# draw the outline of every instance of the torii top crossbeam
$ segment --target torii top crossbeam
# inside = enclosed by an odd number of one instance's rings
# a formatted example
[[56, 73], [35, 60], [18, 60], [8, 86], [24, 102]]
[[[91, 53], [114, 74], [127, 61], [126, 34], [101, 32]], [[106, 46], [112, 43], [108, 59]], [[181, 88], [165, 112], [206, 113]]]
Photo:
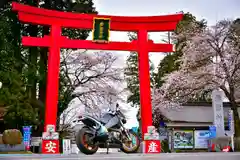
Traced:
[[93, 19], [97, 17], [102, 18], [111, 18], [111, 30], [116, 31], [138, 31], [142, 29], [145, 29], [150, 32], [169, 31], [175, 30], [177, 24], [182, 18], [182, 14], [167, 15], [161, 16], [145, 16], [147, 17], [117, 16], [100, 15], [92, 14], [84, 14], [65, 12], [56, 11], [43, 9], [29, 6], [16, 3], [12, 3], [13, 10], [20, 12], [19, 17], [21, 21], [29, 23], [29, 22], [42, 25], [48, 25], [57, 24], [63, 27], [70, 28], [76, 28], [93, 29]]
[[[111, 19], [111, 31], [134, 31], [145, 30], [151, 32], [168, 31], [175, 30], [177, 23], [182, 19], [182, 14], [169, 15], [165, 16], [159, 16], [137, 17], [110, 16], [91, 14], [84, 14], [64, 12], [43, 9], [20, 4], [13, 2], [12, 6], [13, 10], [18, 11], [19, 19], [22, 22], [35, 24], [52, 26], [53, 25], [57, 25], [61, 27], [72, 28], [93, 29], [93, 18], [107, 18]], [[109, 42], [111, 45], [99, 44], [94, 43], [91, 41], [73, 40], [69, 40], [65, 37], [60, 37], [62, 38], [60, 46], [63, 48], [84, 48], [93, 49], [112, 50], [116, 50], [137, 51], [137, 46], [136, 42]], [[41, 39], [36, 39], [32, 37], [23, 37], [23, 45], [32, 46], [36, 46], [45, 47], [49, 46], [49, 37], [45, 37], [45, 40]], [[173, 48], [172, 44], [155, 44], [150, 40], [148, 50], [150, 52], [172, 52]]]
[[[46, 111], [45, 120], [45, 131], [47, 131], [46, 126], [49, 125], [56, 125], [57, 113], [58, 89], [58, 83], [60, 59], [60, 48], [71, 48], [88, 49], [111, 50], [137, 51], [138, 53], [140, 88], [141, 120], [142, 118], [142, 130], [143, 134], [147, 132], [147, 126], [152, 125], [152, 113], [151, 100], [150, 87], [149, 64], [148, 52], [173, 52], [173, 44], [158, 44], [148, 39], [148, 32], [170, 31], [175, 30], [177, 24], [182, 18], [184, 14], [179, 14], [162, 16], [133, 17], [100, 15], [92, 14], [86, 14], [62, 12], [38, 8], [20, 4], [13, 1], [12, 6], [13, 10], [18, 12], [19, 20], [25, 23], [50, 26], [51, 31], [49, 36], [39, 37], [23, 37], [22, 40], [23, 45], [30, 46], [49, 47], [48, 64], [47, 91], [46, 104], [45, 113]], [[114, 31], [134, 31], [138, 33], [138, 39], [131, 42], [109, 42], [106, 44], [98, 43], [88, 40], [72, 40], [61, 35], [61, 28], [93, 29], [95, 18], [109, 19], [109, 23], [110, 25], [109, 30]]]

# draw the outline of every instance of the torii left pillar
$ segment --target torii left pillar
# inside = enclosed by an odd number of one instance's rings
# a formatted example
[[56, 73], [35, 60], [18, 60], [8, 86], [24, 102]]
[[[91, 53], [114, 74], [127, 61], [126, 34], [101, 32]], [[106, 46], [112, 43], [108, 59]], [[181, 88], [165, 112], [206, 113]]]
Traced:
[[[51, 25], [50, 32], [50, 42], [48, 58], [48, 63], [47, 84], [46, 99], [45, 116], [44, 129], [42, 145], [42, 152], [46, 154], [47, 153], [51, 153], [49, 154], [56, 153], [54, 154], [59, 153], [59, 135], [56, 131], [56, 123], [58, 116], [57, 118], [58, 101], [59, 83], [59, 79], [60, 57], [60, 49], [61, 49], [59, 40], [61, 39], [61, 26], [57, 25]], [[55, 113], [56, 114], [51, 114], [51, 113]]]
[[52, 25], [50, 29], [50, 44], [48, 58], [48, 68], [47, 81], [47, 85], [52, 87], [47, 87], [46, 95], [46, 99], [45, 118], [45, 124], [44, 128], [45, 132], [48, 130], [47, 125], [51, 125], [54, 126], [56, 125], [57, 115], [58, 114], [50, 115], [47, 114], [51, 113], [57, 113], [57, 107], [51, 107], [54, 106], [58, 106], [58, 100], [59, 82], [59, 78], [60, 58], [60, 45], [59, 41], [61, 37], [61, 27], [57, 25]]

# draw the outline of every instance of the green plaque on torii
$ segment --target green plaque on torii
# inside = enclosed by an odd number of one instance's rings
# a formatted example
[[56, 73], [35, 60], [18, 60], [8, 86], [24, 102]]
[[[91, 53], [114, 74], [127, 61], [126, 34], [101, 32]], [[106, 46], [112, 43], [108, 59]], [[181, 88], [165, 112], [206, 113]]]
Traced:
[[93, 25], [93, 41], [99, 43], [107, 43], [109, 42], [110, 28], [110, 18], [94, 18]]

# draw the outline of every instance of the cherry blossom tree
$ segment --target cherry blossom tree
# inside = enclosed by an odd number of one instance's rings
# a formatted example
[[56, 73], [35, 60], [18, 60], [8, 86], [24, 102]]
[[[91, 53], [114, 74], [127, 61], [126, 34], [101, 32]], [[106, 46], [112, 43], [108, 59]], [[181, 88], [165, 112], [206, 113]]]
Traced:
[[[195, 16], [188, 12], [189, 13], [184, 13], [184, 14], [183, 18], [177, 26], [176, 30], [175, 31], [171, 33], [170, 40], [162, 40], [169, 44], [171, 40], [175, 45], [175, 51], [172, 53], [167, 53], [167, 55], [162, 59], [157, 68], [157, 73], [155, 73], [154, 78], [154, 84], [156, 88], [162, 87], [166, 78], [164, 79], [165, 76], [177, 70], [179, 70], [180, 64], [179, 58], [183, 56], [183, 50], [186, 45], [187, 41], [191, 41], [188, 37], [190, 33], [200, 32], [206, 28], [206, 26], [207, 22], [203, 19], [199, 21], [200, 20], [197, 20]], [[160, 109], [162, 108], [154, 107], [153, 112], [153, 124], [157, 127], [159, 127], [161, 121], [166, 121], [169, 120], [165, 117], [164, 116], [164, 112]], [[196, 97], [195, 101], [201, 99], [205, 100], [206, 98], [204, 95], [200, 94], [201, 95]], [[170, 106], [172, 105], [168, 105], [168, 103], [164, 101], [159, 101], [162, 102], [167, 103], [166, 106]], [[156, 100], [162, 100], [157, 98]], [[174, 106], [178, 107], [178, 104]], [[156, 89], [153, 90], [156, 91]]]
[[240, 132], [239, 125], [240, 127], [239, 114], [237, 110], [238, 105], [237, 101], [240, 97], [240, 27], [239, 23], [227, 20], [219, 21], [215, 26], [208, 27], [202, 31], [198, 30], [193, 30], [184, 32], [176, 37], [177, 38], [185, 37], [187, 40], [185, 46], [183, 49], [183, 54], [179, 61], [180, 63], [180, 69], [171, 73], [164, 77], [165, 82], [161, 88], [153, 89], [153, 104], [154, 108], [165, 108], [169, 109], [178, 108], [180, 105], [189, 101], [200, 93], [207, 91], [217, 89], [221, 89], [225, 94], [231, 104], [231, 108], [234, 112], [235, 128], [235, 136], [240, 136]]
[[92, 53], [88, 51], [80, 51], [66, 50], [62, 52], [61, 65], [61, 71], [62, 75], [60, 85], [63, 88], [60, 94], [60, 108], [63, 107], [64, 111], [68, 105], [72, 100], [77, 98], [80, 107], [84, 107], [86, 112], [95, 116], [99, 116], [102, 110], [101, 106], [107, 105], [112, 106], [116, 101], [121, 100], [121, 93], [125, 91], [124, 88], [120, 87], [123, 80], [123, 69], [115, 65], [117, 57], [110, 53], [106, 52], [96, 52]]

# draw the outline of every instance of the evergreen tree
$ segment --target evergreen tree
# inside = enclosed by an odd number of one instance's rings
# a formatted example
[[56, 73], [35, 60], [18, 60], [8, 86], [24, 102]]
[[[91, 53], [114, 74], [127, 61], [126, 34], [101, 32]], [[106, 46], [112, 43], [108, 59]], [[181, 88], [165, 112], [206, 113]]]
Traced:
[[130, 94], [127, 100], [128, 103], [131, 103], [132, 106], [139, 106], [140, 102], [139, 87], [138, 70], [138, 56], [136, 52], [131, 52], [127, 59], [127, 68], [125, 70], [125, 75], [127, 83], [127, 87], [131, 92], [131, 96]]
[[[137, 52], [131, 52], [127, 59], [127, 63], [126, 61], [127, 66], [124, 73], [125, 75], [125, 79], [127, 83], [127, 87], [130, 92], [130, 94], [128, 97], [127, 102], [129, 103], [134, 107], [138, 108], [137, 118], [139, 122], [139, 132], [141, 128], [141, 121], [140, 99], [140, 89], [139, 79], [138, 60], [138, 56]], [[151, 86], [153, 86], [154, 81], [153, 76], [154, 78], [154, 66], [150, 59], [149, 61], [150, 65], [149, 72], [150, 70], [150, 76]], [[128, 34], [130, 41], [135, 40], [137, 39], [137, 35], [135, 33], [133, 34], [128, 33], [130, 34]]]
[[[138, 60], [138, 56], [137, 52], [131, 52], [127, 59], [127, 63], [126, 61], [127, 66], [124, 73], [125, 74], [125, 78], [127, 82], [127, 87], [131, 93], [131, 94], [128, 98], [128, 103], [132, 103], [130, 104], [134, 107], [139, 107], [140, 103], [140, 99], [139, 80]], [[149, 68], [150, 74], [151, 86], [153, 86], [154, 80], [153, 78], [154, 74], [154, 66], [150, 59], [149, 61], [150, 65], [150, 70]], [[128, 34], [130, 41], [135, 40], [137, 39], [137, 35], [128, 33]]]

